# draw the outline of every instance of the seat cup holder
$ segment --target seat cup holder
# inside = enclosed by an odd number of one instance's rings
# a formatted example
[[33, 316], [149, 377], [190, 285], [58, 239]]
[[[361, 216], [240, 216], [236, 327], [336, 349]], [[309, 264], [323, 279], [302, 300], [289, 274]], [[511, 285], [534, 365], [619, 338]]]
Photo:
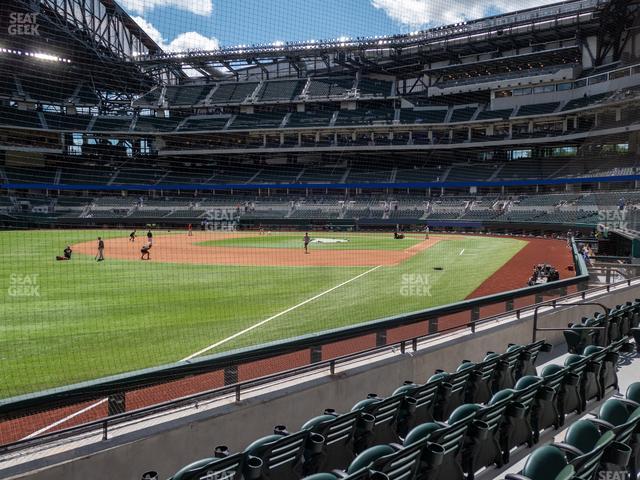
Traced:
[[568, 386], [574, 387], [578, 385], [580, 381], [580, 376], [575, 373], [571, 372], [567, 374], [566, 373], [564, 380], [565, 384]]
[[601, 366], [599, 362], [593, 361], [591, 361], [587, 363], [585, 370], [589, 373], [595, 374], [599, 371]]
[[474, 420], [471, 425], [470, 432], [473, 437], [477, 440], [483, 441], [487, 439], [489, 435], [490, 426], [487, 422], [479, 420]]
[[372, 414], [368, 413], [363, 413], [360, 417], [358, 422], [358, 426], [364, 431], [367, 432], [371, 432], [373, 429], [375, 421], [375, 417]]
[[224, 458], [229, 456], [230, 454], [229, 448], [225, 445], [221, 445], [214, 448], [214, 457], [217, 458]]
[[406, 410], [409, 414], [414, 414], [416, 410], [417, 406], [417, 400], [413, 397], [405, 397], [404, 402], [405, 400], [405, 404]]
[[526, 411], [525, 405], [520, 402], [512, 402], [507, 408], [506, 412], [509, 417], [517, 419], [523, 419], [525, 415]]
[[543, 343], [543, 344], [540, 349], [541, 352], [548, 353], [552, 351], [553, 347], [554, 346], [550, 343]]
[[451, 396], [453, 390], [453, 386], [451, 383], [447, 382], [443, 382], [440, 386], [441, 391], [441, 395], [446, 398], [450, 396]]
[[445, 453], [445, 448], [439, 444], [435, 443], [429, 443], [423, 451], [423, 460], [430, 466], [438, 466], [442, 464]]
[[553, 400], [555, 394], [555, 390], [551, 387], [547, 386], [544, 386], [540, 388], [538, 392], [537, 397], [540, 401], [543, 401], [548, 402]]
[[605, 362], [616, 363], [617, 363], [618, 359], [619, 356], [617, 352], [609, 352], [605, 355], [604, 360]]
[[261, 477], [261, 473], [263, 462], [259, 457], [249, 456], [246, 462], [245, 469], [245, 478], [248, 480], [256, 480]]
[[389, 478], [385, 473], [379, 472], [374, 472], [376, 471], [372, 472], [371, 473], [368, 478], [371, 480], [389, 480]]
[[309, 437], [307, 444], [309, 450], [311, 454], [316, 455], [321, 453], [325, 442], [325, 439], [323, 435], [316, 433], [312, 433]]
[[630, 459], [632, 451], [630, 447], [627, 445], [617, 441], [613, 441], [605, 453], [604, 458], [605, 462], [610, 463], [617, 465], [626, 467]]

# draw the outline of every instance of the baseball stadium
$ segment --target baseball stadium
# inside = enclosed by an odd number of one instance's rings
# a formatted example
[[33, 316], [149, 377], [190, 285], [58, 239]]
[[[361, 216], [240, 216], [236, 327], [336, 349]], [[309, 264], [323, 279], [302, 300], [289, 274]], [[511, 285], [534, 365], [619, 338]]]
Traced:
[[637, 480], [640, 473], [640, 0], [449, 0], [10, 0], [0, 7], [0, 479], [58, 480]]

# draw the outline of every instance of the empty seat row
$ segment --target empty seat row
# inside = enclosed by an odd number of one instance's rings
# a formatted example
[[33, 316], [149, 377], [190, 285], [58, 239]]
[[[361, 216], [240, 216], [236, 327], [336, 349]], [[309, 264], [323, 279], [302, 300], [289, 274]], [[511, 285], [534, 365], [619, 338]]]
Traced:
[[640, 324], [640, 299], [637, 299], [633, 302], [628, 302], [624, 305], [618, 305], [606, 315], [600, 311], [591, 317], [583, 317], [580, 322], [568, 324], [568, 329], [563, 332], [568, 348], [569, 352], [581, 354], [590, 346], [602, 346], [612, 341], [617, 341], [631, 333], [632, 329], [637, 328]]
[[[423, 384], [408, 381], [387, 398], [371, 394], [353, 406], [350, 412], [341, 415], [330, 409], [305, 423], [300, 432], [289, 434], [284, 427], [276, 427], [274, 434], [255, 441], [239, 454], [201, 460], [185, 467], [173, 476], [172, 480], [198, 479], [206, 472], [224, 472], [226, 468], [244, 468], [244, 478], [267, 479], [298, 479], [318, 472], [342, 469], [349, 473], [367, 466], [373, 452], [388, 451], [385, 444], [404, 443], [403, 452], [407, 447], [417, 458], [434, 443], [438, 444], [434, 449], [435, 457], [453, 464], [451, 459], [457, 456], [468, 428], [474, 423], [478, 427], [483, 427], [478, 419], [483, 418], [497, 428], [508, 405], [514, 401], [531, 403], [543, 379], [530, 376], [536, 372], [535, 363], [540, 351], [548, 351], [551, 347], [542, 340], [528, 345], [510, 345], [505, 353], [489, 352], [483, 361], [478, 363], [465, 361], [453, 372], [438, 371]], [[492, 463], [503, 457], [502, 449], [498, 444], [498, 455], [491, 458]], [[514, 438], [504, 436], [505, 441], [518, 441]], [[449, 469], [442, 464], [439, 469], [444, 472]], [[455, 442], [448, 439], [449, 435], [455, 435]], [[533, 384], [522, 380], [534, 378]], [[533, 435], [530, 431], [525, 435], [527, 439]], [[483, 403], [487, 408], [475, 408]]]
[[640, 383], [634, 383], [628, 387], [625, 398], [612, 398], [605, 402], [594, 417], [580, 420], [572, 425], [567, 431], [563, 442], [546, 445], [535, 450], [528, 458], [520, 474], [508, 474], [505, 480], [594, 480], [598, 478], [636, 478], [640, 467], [640, 439], [638, 435], [638, 428], [640, 424]]

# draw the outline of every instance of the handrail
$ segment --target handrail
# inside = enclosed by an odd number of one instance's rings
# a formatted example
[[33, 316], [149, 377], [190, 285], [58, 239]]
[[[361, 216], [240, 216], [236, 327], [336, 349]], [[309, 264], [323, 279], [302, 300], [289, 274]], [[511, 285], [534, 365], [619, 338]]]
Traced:
[[471, 327], [473, 332], [479, 318], [474, 318], [474, 312], [479, 312], [480, 307], [545, 293], [575, 285], [583, 285], [585, 290], [589, 276], [585, 262], [579, 254], [575, 243], [572, 239], [573, 257], [577, 275], [571, 278], [463, 301], [455, 303], [350, 326], [240, 349], [204, 357], [112, 376], [100, 379], [15, 397], [8, 398], [0, 401], [0, 420], [14, 418], [34, 412], [66, 406], [122, 393], [128, 391], [157, 385], [195, 375], [206, 373], [316, 347], [323, 345], [351, 339], [397, 327], [413, 324], [448, 315], [467, 311], [471, 312]]

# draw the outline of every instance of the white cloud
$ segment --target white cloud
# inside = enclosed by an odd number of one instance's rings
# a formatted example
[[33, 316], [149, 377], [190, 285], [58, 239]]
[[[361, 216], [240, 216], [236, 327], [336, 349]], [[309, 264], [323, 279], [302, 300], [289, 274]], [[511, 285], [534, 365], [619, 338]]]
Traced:
[[215, 50], [219, 48], [219, 41], [215, 38], [207, 37], [195, 31], [185, 32], [180, 34], [169, 42], [162, 36], [161, 32], [145, 19], [138, 16], [132, 17], [145, 32], [166, 52], [175, 51], [183, 51], [196, 49], [205, 50]]
[[213, 4], [212, 0], [121, 0], [120, 3], [127, 9], [132, 12], [143, 14], [148, 11], [152, 10], [157, 7], [171, 7], [190, 12], [197, 15], [206, 16], [210, 16], [213, 11]]
[[495, 11], [504, 12], [529, 8], [546, 4], [554, 3], [558, 0], [520, 0], [516, 3], [511, 0], [490, 0], [481, 2], [474, 0], [370, 0], [372, 5], [377, 9], [381, 9], [392, 19], [402, 24], [412, 27], [446, 25], [481, 18]]

